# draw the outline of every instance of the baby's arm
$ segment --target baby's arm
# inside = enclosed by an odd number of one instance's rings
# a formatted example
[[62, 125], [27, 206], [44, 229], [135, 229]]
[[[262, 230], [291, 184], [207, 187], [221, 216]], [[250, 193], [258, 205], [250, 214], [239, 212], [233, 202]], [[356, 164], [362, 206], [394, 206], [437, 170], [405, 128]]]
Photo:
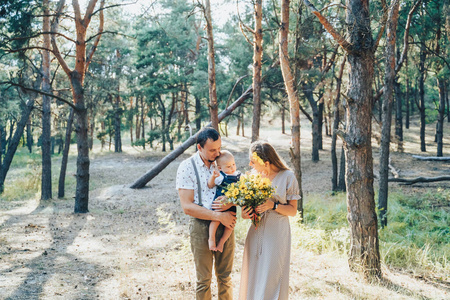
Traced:
[[216, 184], [214, 180], [220, 176], [220, 172], [216, 170], [214, 170], [212, 175], [211, 176], [208, 181], [208, 188], [212, 189]]

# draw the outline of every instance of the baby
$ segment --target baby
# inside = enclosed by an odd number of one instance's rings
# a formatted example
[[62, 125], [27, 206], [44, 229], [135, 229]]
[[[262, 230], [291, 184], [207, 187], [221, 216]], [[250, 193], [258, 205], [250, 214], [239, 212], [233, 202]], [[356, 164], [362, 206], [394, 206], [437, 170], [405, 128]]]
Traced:
[[[236, 171], [236, 166], [235, 162], [234, 157], [230, 152], [226, 150], [222, 150], [220, 156], [216, 160], [217, 167], [219, 171], [215, 170], [213, 174], [208, 181], [208, 187], [211, 188], [217, 186], [215, 197], [215, 199], [224, 194], [224, 189], [230, 184], [239, 180], [241, 173]], [[217, 229], [221, 222], [215, 221], [211, 221], [209, 229], [209, 238], [208, 242], [210, 250], [223, 252], [223, 246], [230, 236], [233, 230], [225, 227], [224, 233], [216, 247], [216, 242], [215, 238]], [[228, 211], [232, 211], [236, 212], [236, 207], [232, 206]]]

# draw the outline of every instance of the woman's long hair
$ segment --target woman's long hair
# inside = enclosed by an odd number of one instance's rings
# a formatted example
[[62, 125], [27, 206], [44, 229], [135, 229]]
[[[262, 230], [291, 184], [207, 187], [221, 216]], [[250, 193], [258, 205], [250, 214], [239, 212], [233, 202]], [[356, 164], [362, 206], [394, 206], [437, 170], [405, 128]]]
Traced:
[[258, 141], [256, 141], [251, 144], [250, 149], [250, 156], [252, 156], [253, 152], [257, 152], [256, 153], [264, 162], [268, 161], [271, 165], [272, 164], [280, 170], [288, 170], [289, 168], [283, 160], [278, 154], [276, 150], [274, 149], [272, 145], [266, 142]]

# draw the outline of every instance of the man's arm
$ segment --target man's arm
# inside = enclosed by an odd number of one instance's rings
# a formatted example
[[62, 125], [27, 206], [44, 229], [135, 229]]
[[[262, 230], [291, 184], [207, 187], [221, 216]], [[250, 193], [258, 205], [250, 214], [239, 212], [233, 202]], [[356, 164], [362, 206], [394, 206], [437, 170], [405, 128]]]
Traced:
[[207, 220], [218, 221], [228, 228], [233, 229], [235, 225], [236, 221], [236, 217], [234, 212], [219, 212], [210, 210], [198, 205], [194, 203], [194, 190], [186, 189], [178, 189], [180, 200], [181, 205], [184, 213], [195, 218]]

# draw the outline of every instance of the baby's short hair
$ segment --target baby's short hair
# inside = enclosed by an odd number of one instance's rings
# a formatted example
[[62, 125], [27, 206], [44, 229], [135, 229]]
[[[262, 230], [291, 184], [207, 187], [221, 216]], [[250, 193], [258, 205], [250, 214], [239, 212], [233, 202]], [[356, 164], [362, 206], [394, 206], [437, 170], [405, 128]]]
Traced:
[[220, 164], [224, 162], [225, 162], [230, 159], [234, 159], [234, 157], [232, 153], [226, 150], [221, 150], [220, 156], [216, 158], [217, 163]]

